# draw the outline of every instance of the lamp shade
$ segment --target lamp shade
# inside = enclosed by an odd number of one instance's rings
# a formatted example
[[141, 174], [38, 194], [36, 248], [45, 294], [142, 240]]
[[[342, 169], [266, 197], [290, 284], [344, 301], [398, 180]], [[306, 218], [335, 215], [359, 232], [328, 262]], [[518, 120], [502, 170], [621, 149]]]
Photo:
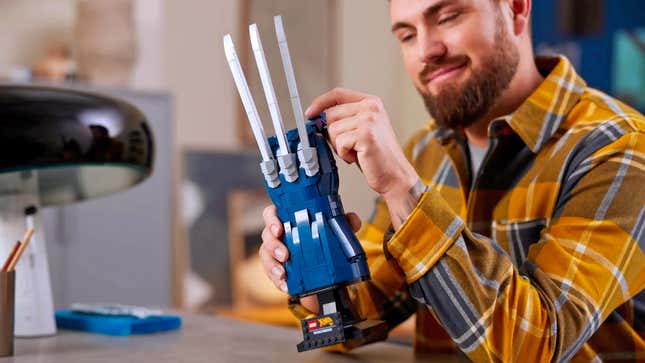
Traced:
[[10, 188], [19, 187], [21, 179], [37, 179], [37, 193], [43, 206], [65, 203], [109, 194], [136, 184], [151, 174], [154, 155], [153, 136], [144, 116], [137, 108], [123, 101], [83, 91], [39, 86], [0, 85], [0, 194], [11, 194]]

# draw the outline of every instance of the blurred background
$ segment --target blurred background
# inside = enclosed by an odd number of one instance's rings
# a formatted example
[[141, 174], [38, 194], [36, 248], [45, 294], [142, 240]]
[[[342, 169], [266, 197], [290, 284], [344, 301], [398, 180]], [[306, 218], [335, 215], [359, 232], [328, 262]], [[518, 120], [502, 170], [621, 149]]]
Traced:
[[[264, 278], [257, 258], [262, 210], [269, 203], [258, 167], [259, 156], [224, 56], [221, 36], [231, 32], [265, 126], [271, 131], [267, 108], [248, 38], [247, 24], [258, 23], [287, 129], [295, 127], [273, 28], [273, 15], [282, 13], [304, 108], [318, 95], [338, 85], [382, 97], [402, 143], [429, 118], [403, 67], [398, 46], [389, 31], [388, 2], [369, 0], [183, 0], [0, 0], [0, 82], [45, 84], [94, 90], [126, 99], [140, 107], [149, 119], [156, 139], [157, 153], [153, 178], [134, 188], [113, 196], [46, 211], [45, 222], [55, 304], [60, 308], [75, 302], [113, 302], [170, 307], [228, 314], [246, 319], [283, 323], [290, 321], [285, 308], [286, 295], [280, 293]], [[642, 0], [542, 0], [533, 2], [533, 35], [538, 53], [565, 53], [590, 85], [607, 92], [645, 111], [645, 7]], [[346, 210], [368, 218], [374, 198], [356, 168], [339, 163], [342, 196]]]

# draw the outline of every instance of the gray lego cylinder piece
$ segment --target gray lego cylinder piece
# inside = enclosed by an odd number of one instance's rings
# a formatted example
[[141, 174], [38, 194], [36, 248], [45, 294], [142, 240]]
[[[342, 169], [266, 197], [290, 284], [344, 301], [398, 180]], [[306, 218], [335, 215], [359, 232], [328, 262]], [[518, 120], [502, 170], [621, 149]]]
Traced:
[[271, 160], [267, 160], [260, 162], [260, 167], [264, 175], [266, 181], [268, 185], [272, 188], [274, 188], [280, 185], [279, 175], [278, 170], [278, 166], [276, 160], [272, 159]]
[[278, 155], [277, 157], [280, 168], [280, 172], [284, 175], [286, 182], [293, 182], [298, 179], [299, 173], [297, 164], [296, 155], [292, 153], [282, 155]]
[[312, 147], [302, 148], [302, 149], [298, 150], [298, 158], [301, 165], [305, 170], [306, 175], [310, 177], [317, 174], [319, 169], [318, 161], [317, 152], [316, 148]]

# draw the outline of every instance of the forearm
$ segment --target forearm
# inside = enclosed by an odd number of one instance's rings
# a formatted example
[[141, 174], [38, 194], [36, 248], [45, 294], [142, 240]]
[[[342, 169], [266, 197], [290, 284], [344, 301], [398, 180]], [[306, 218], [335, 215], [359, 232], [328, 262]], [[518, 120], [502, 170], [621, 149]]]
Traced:
[[428, 190], [428, 186], [418, 177], [413, 186], [406, 190], [404, 189], [400, 192], [395, 192], [385, 195], [384, 198], [387, 204], [392, 225], [392, 226], [396, 232], [401, 227], [417, 205], [423, 194]]

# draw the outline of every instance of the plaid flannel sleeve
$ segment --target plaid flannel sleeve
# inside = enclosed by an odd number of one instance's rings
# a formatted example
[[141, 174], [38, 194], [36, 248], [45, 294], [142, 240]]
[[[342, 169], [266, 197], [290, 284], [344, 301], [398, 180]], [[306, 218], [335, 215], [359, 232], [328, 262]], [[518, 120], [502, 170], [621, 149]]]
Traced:
[[505, 252], [495, 241], [472, 233], [435, 190], [428, 191], [403, 225], [387, 244], [387, 248], [405, 274], [412, 295], [432, 309], [455, 343], [474, 361], [514, 361], [528, 358], [532, 361], [567, 361], [578, 351], [610, 313], [645, 287], [645, 235], [643, 231], [645, 223], [645, 133], [632, 130], [586, 156], [565, 177], [553, 217], [542, 231], [539, 242], [531, 244], [526, 261], [518, 270]]

